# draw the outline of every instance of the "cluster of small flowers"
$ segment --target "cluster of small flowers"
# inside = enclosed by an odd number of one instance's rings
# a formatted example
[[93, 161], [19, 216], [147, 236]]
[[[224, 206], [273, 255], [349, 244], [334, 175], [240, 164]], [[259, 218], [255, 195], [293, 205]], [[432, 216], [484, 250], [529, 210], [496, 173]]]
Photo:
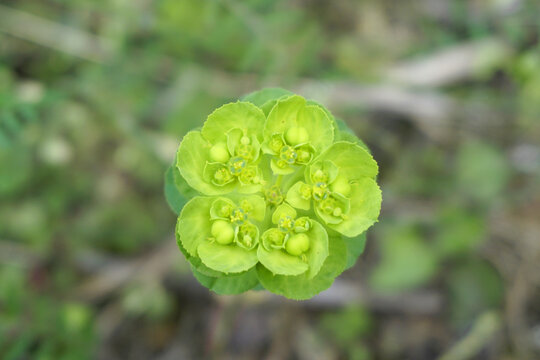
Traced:
[[365, 231], [378, 220], [382, 198], [376, 179], [378, 167], [366, 146], [341, 122], [337, 120], [321, 105], [280, 89], [267, 89], [247, 96], [241, 101], [224, 105], [209, 115], [201, 130], [188, 132], [179, 146], [175, 163], [171, 169], [175, 189], [189, 199], [179, 214], [176, 231], [178, 245], [190, 263], [195, 276], [202, 284], [219, 293], [239, 293], [255, 288], [262, 288], [293, 299], [306, 299], [329, 287], [335, 278], [346, 268], [351, 266], [362, 251], [365, 240]]

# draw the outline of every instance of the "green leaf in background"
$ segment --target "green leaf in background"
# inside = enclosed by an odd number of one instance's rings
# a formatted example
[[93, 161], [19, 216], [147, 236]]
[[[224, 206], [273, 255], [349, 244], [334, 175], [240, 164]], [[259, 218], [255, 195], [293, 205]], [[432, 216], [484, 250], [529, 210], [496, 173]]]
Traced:
[[319, 325], [323, 331], [341, 346], [346, 347], [354, 343], [360, 338], [365, 335], [368, 334], [373, 326], [373, 321], [369, 312], [364, 308], [357, 306], [350, 306], [335, 312], [325, 313], [322, 317]]
[[240, 294], [254, 288], [259, 284], [256, 269], [254, 268], [244, 272], [236, 274], [230, 274], [225, 276], [217, 277], [208, 276], [203, 274], [196, 269], [192, 268], [194, 276], [204, 286], [220, 295], [229, 295]]
[[469, 326], [476, 317], [487, 310], [499, 307], [503, 301], [504, 287], [503, 281], [495, 268], [485, 261], [473, 260], [472, 259], [459, 265], [451, 271], [447, 279], [450, 296], [450, 314], [452, 323], [461, 330]]
[[485, 203], [490, 203], [498, 198], [506, 186], [511, 175], [511, 171], [507, 160], [502, 152], [498, 149], [486, 143], [478, 141], [469, 141], [462, 145], [457, 156], [457, 166], [456, 166], [458, 185], [462, 193], [472, 198]]
[[0, 145], [0, 162], [1, 166], [0, 175], [0, 196], [7, 195], [15, 192], [25, 186], [30, 179], [32, 167], [32, 157], [29, 149], [21, 145], [14, 146], [2, 147]]
[[370, 284], [379, 291], [392, 292], [405, 291], [425, 284], [438, 272], [438, 259], [436, 255], [427, 244], [414, 226], [407, 224], [395, 224], [393, 225], [388, 225], [380, 231], [381, 257], [381, 261], [374, 270], [370, 277]]
[[435, 227], [436, 232], [434, 245], [437, 253], [444, 258], [451, 256], [455, 256], [464, 255], [473, 251], [486, 239], [487, 226], [486, 221], [480, 214], [458, 207], [450, 207], [443, 210], [436, 222]]
[[303, 300], [308, 299], [329, 288], [332, 284], [337, 276], [343, 272], [346, 264], [346, 248], [341, 238], [329, 238], [329, 255], [326, 259], [320, 271], [313, 279], [309, 279], [308, 275], [304, 274], [297, 276], [291, 276], [275, 275], [271, 272], [261, 265], [257, 265], [257, 272], [261, 283], [267, 290], [294, 300]]

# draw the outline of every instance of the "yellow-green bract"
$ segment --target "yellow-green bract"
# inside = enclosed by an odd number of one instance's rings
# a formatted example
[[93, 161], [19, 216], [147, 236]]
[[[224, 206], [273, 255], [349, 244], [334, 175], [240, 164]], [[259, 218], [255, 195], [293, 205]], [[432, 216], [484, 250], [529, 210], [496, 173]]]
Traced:
[[210, 114], [201, 129], [189, 132], [181, 141], [174, 163], [166, 174], [165, 193], [169, 204], [179, 215], [176, 230], [178, 246], [189, 262], [196, 277], [203, 285], [220, 294], [237, 294], [252, 289], [265, 289], [292, 299], [307, 299], [328, 288], [340, 273], [352, 266], [365, 247], [365, 231], [377, 221], [382, 201], [381, 192], [376, 182], [378, 167], [365, 144], [341, 121], [336, 119], [322, 105], [281, 89], [265, 89], [246, 96], [240, 101], [224, 105]]

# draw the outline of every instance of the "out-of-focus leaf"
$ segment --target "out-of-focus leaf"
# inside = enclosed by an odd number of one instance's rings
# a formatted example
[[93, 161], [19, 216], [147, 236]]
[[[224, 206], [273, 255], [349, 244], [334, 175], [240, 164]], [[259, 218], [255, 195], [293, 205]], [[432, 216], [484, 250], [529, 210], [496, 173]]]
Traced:
[[486, 227], [485, 221], [481, 216], [477, 214], [462, 208], [450, 208], [445, 209], [436, 223], [435, 248], [438, 254], [443, 257], [464, 255], [475, 249], [485, 239]]
[[470, 197], [482, 202], [489, 203], [498, 198], [506, 186], [511, 174], [509, 165], [503, 153], [496, 148], [488, 144], [478, 141], [471, 141], [466, 143], [460, 148], [457, 159], [457, 168], [456, 166], [458, 185], [461, 192]]
[[452, 322], [460, 329], [467, 327], [478, 315], [487, 310], [500, 306], [503, 299], [503, 295], [504, 289], [502, 280], [500, 276], [492, 266], [485, 262], [478, 260], [476, 261], [470, 260], [453, 269], [449, 275], [448, 279], [448, 283], [450, 294], [450, 313]]
[[402, 291], [417, 287], [425, 284], [435, 275], [438, 269], [438, 259], [436, 255], [424, 241], [418, 232], [413, 226], [405, 224], [392, 225], [381, 231], [380, 239], [378, 240], [381, 245], [381, 261], [376, 267], [370, 278], [370, 284], [378, 290], [391, 292]]
[[337, 312], [324, 314], [321, 319], [320, 326], [324, 332], [330, 336], [336, 342], [343, 347], [347, 347], [356, 341], [360, 337], [368, 333], [372, 326], [372, 320], [370, 314], [363, 308], [355, 306], [351, 306]]
[[8, 146], [3, 148], [0, 146], [0, 196], [12, 193], [22, 188], [30, 180], [32, 168], [32, 158], [29, 149], [21, 145], [19, 146]]

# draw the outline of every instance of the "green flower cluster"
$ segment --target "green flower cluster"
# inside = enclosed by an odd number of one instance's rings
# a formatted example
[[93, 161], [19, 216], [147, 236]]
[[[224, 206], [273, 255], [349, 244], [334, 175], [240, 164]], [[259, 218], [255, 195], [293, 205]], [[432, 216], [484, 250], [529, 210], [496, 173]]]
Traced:
[[190, 132], [182, 139], [175, 162], [166, 175], [166, 195], [173, 209], [180, 212], [176, 229], [178, 245], [190, 263], [197, 280], [219, 294], [236, 294], [255, 288], [263, 288], [292, 299], [307, 299], [328, 288], [339, 274], [352, 265], [363, 250], [366, 230], [377, 221], [382, 200], [381, 192], [375, 180], [379, 168], [366, 146], [340, 121], [336, 119], [323, 106], [281, 89], [265, 89], [247, 96], [241, 101], [224, 105], [210, 115], [200, 130]]

